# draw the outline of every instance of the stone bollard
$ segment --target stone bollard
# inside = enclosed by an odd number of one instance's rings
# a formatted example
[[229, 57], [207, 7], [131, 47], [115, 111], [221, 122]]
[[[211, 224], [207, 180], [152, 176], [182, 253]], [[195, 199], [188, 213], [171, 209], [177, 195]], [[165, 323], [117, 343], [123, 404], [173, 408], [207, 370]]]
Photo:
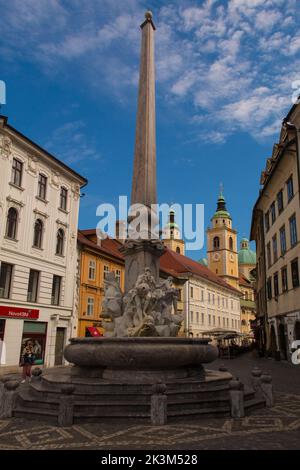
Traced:
[[261, 391], [263, 396], [266, 401], [266, 406], [269, 407], [273, 407], [274, 405], [274, 397], [273, 390], [272, 379], [271, 375], [267, 373], [263, 373], [261, 379]]
[[73, 395], [75, 388], [75, 386], [71, 384], [66, 384], [61, 387], [61, 394], [59, 406], [58, 422], [58, 426], [63, 427], [73, 426], [74, 412], [74, 399]]
[[4, 391], [2, 401], [2, 407], [0, 417], [1, 419], [6, 418], [10, 418], [13, 416], [13, 412], [17, 395], [17, 389], [19, 386], [19, 381], [13, 380], [9, 380], [4, 383]]
[[153, 394], [151, 397], [151, 421], [152, 425], [158, 426], [167, 424], [167, 396], [165, 393], [167, 388], [165, 384], [159, 383], [152, 387]]
[[4, 407], [4, 399], [5, 387], [5, 383], [11, 380], [10, 378], [6, 376], [2, 376], [0, 379], [0, 416], [1, 418], [3, 413]]
[[38, 368], [33, 369], [32, 374], [31, 380], [33, 383], [38, 382], [41, 380], [42, 370], [43, 369], [36, 367]]
[[229, 384], [230, 386], [230, 391], [231, 417], [234, 418], [242, 418], [245, 416], [244, 405], [244, 389], [243, 385], [238, 378], [231, 380]]
[[262, 370], [255, 366], [251, 372], [252, 376], [252, 385], [254, 392], [256, 392], [260, 391], [261, 385], [261, 380]]

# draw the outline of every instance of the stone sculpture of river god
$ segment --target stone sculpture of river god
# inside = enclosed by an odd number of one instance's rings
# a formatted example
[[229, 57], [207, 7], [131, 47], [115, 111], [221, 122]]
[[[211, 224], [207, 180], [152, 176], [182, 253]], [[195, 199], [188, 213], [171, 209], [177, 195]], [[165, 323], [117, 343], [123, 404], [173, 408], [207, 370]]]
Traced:
[[165, 337], [176, 337], [183, 320], [183, 315], [177, 313], [177, 308], [178, 290], [171, 285], [173, 281], [172, 277], [157, 283], [149, 268], [145, 268], [144, 273], [139, 275], [133, 288], [131, 289], [123, 296], [118, 283], [113, 272], [109, 273], [105, 281], [105, 292], [102, 310], [103, 325], [106, 337], [129, 337], [144, 336], [156, 337], [160, 336]]

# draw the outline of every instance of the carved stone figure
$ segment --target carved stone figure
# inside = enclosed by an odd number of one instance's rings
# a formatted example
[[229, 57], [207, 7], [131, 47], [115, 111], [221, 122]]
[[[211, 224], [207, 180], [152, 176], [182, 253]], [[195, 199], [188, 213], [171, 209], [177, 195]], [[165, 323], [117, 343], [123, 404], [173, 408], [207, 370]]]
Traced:
[[115, 276], [115, 272], [109, 272], [104, 282], [104, 299], [102, 305], [102, 318], [110, 321], [104, 321], [103, 325], [106, 330], [106, 336], [115, 336], [115, 319], [122, 315], [122, 292], [118, 283]]
[[173, 278], [171, 277], [157, 284], [149, 268], [145, 268], [144, 273], [140, 274], [133, 288], [123, 296], [114, 274], [110, 272], [105, 281], [105, 294], [102, 311], [102, 317], [105, 321], [103, 325], [106, 331], [104, 336], [177, 336], [181, 324], [183, 320], [183, 316], [177, 313], [177, 308], [178, 290], [172, 287]]

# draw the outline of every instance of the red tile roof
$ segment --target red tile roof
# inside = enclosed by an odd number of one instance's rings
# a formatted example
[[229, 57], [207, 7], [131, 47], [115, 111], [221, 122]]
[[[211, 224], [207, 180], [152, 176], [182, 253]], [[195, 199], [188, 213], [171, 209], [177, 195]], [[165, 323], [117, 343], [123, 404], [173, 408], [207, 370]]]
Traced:
[[199, 277], [216, 284], [224, 288], [231, 290], [237, 294], [241, 294], [240, 291], [231, 286], [207, 267], [192, 259], [166, 248], [165, 252], [160, 259], [160, 264], [163, 269], [167, 268], [168, 269], [178, 274], [188, 274], [190, 273], [199, 276]]
[[246, 278], [243, 274], [240, 274], [239, 277], [239, 284], [246, 287], [251, 288], [252, 286], [252, 284], [250, 280]]
[[[160, 270], [166, 274], [177, 278], [186, 275], [193, 274], [222, 287], [231, 290], [237, 294], [241, 294], [240, 291], [231, 286], [205, 266], [185, 256], [175, 252], [166, 247], [164, 253], [160, 259]], [[78, 242], [97, 251], [102, 254], [118, 258], [119, 261], [124, 263], [124, 255], [119, 251], [122, 246], [121, 242], [115, 239], [108, 237], [101, 241], [101, 245], [97, 245], [94, 241], [90, 240], [89, 237], [95, 237], [96, 233], [96, 229], [92, 229], [88, 230], [78, 230]]]
[[85, 231], [79, 230], [78, 233], [78, 242], [97, 251], [101, 254], [116, 257], [120, 262], [124, 262], [124, 257], [119, 251], [119, 249], [122, 245], [118, 240], [107, 238], [101, 241], [101, 244], [98, 244], [88, 238], [88, 236], [95, 235], [97, 231], [93, 230], [89, 230]]

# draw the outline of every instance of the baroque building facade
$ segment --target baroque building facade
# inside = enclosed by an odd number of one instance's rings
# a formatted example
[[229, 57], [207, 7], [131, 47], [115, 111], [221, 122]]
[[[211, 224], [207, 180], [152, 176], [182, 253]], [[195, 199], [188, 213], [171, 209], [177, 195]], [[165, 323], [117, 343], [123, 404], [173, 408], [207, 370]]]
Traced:
[[295, 104], [291, 109], [283, 121], [280, 133], [279, 142], [274, 145], [272, 155], [267, 161], [265, 169], [262, 173], [260, 182], [261, 186], [258, 198], [253, 209], [251, 233], [251, 238], [257, 242], [258, 254], [256, 273], [257, 293], [257, 318], [262, 351], [270, 354], [277, 359], [291, 359], [294, 348], [294, 342], [300, 340], [300, 297], [299, 290], [300, 286], [299, 277], [300, 249], [299, 233], [300, 221], [300, 195], [299, 191], [300, 171], [300, 155], [299, 150], [300, 104]]
[[0, 339], [5, 342], [6, 356], [1, 368], [13, 368], [19, 365], [21, 352], [26, 344], [31, 343], [36, 354], [36, 364], [51, 366], [63, 363], [63, 349], [68, 339], [76, 334], [77, 326], [76, 313], [74, 307], [74, 292], [76, 292], [76, 246], [80, 190], [87, 182], [84, 178], [8, 124], [6, 117], [0, 116], [0, 310]]

